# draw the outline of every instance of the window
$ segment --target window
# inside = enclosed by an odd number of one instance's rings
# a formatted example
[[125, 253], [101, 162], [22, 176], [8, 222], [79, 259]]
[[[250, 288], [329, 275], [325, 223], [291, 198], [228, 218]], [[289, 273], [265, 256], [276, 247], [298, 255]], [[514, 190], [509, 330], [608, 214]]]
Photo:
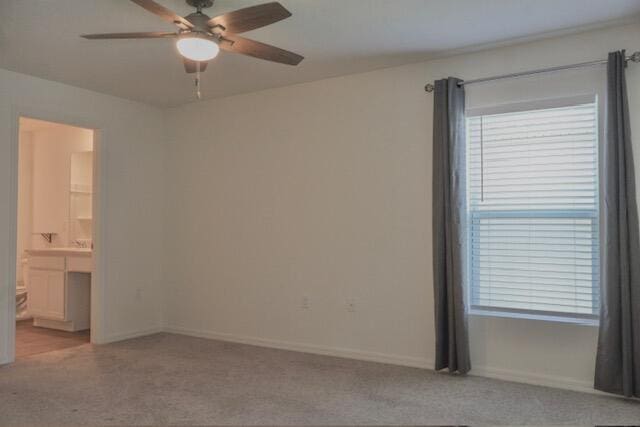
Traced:
[[599, 198], [598, 175], [598, 123], [596, 101], [560, 107], [486, 115], [467, 115], [468, 178], [467, 182], [470, 286], [471, 311], [501, 312], [505, 315], [523, 315], [597, 319], [599, 302]]

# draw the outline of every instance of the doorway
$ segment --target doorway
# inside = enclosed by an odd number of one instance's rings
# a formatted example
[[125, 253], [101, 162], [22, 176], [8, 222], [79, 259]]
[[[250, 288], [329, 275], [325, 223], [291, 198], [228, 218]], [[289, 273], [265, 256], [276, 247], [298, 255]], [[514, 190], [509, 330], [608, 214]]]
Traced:
[[21, 358], [89, 343], [92, 326], [92, 309], [97, 297], [93, 294], [95, 272], [94, 253], [95, 222], [93, 213], [96, 205], [95, 152], [96, 130], [29, 117], [18, 117], [17, 152], [16, 260], [15, 341], [15, 358]]

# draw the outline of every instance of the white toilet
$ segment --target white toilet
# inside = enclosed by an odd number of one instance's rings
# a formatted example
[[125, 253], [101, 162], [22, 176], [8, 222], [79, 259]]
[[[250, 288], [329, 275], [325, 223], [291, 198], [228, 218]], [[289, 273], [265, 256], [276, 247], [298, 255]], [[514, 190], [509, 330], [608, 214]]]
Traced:
[[23, 320], [29, 318], [27, 307], [27, 291], [28, 271], [27, 258], [22, 258], [22, 264], [23, 280], [17, 282], [16, 287], [16, 320]]

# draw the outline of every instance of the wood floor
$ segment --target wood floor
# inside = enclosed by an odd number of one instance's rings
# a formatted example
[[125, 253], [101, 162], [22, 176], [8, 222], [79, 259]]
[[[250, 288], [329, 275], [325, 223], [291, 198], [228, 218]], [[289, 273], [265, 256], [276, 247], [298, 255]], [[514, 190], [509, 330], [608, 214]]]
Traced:
[[37, 354], [74, 347], [90, 342], [90, 334], [89, 330], [78, 332], [67, 332], [44, 328], [34, 327], [32, 319], [16, 321], [16, 358], [21, 358]]

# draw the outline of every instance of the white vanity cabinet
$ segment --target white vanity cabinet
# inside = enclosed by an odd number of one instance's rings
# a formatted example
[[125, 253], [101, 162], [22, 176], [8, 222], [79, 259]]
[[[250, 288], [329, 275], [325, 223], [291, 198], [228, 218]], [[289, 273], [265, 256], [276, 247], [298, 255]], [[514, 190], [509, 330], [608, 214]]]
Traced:
[[65, 273], [61, 271], [43, 270], [32, 268], [30, 271], [28, 295], [28, 301], [29, 313], [36, 318], [44, 318], [64, 321], [66, 316], [65, 309]]
[[43, 249], [41, 250], [30, 250], [28, 259], [29, 271], [27, 283], [27, 305], [29, 314], [34, 318], [34, 325], [44, 327], [69, 331], [76, 331], [90, 329], [90, 296], [92, 261], [91, 252], [87, 250], [61, 249]]

